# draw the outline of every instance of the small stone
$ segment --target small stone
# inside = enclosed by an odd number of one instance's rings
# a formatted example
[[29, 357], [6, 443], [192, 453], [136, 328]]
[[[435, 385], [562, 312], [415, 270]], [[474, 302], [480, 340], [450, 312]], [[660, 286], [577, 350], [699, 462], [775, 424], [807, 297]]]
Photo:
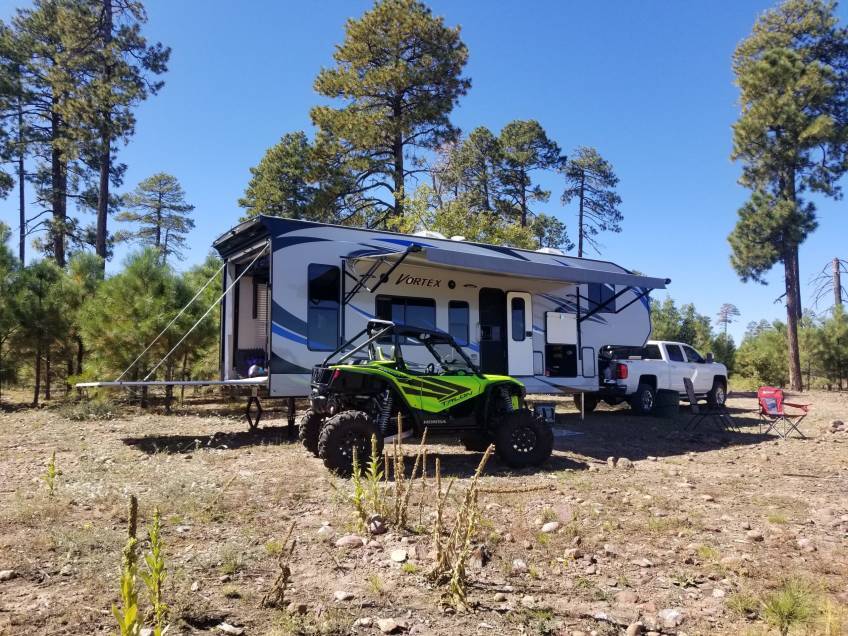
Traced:
[[8, 581], [13, 579], [17, 577], [17, 572], [13, 570], [10, 569], [6, 570], [0, 570], [0, 581]]
[[658, 458], [655, 456], [650, 456], [650, 455], [645, 458], [649, 461], [654, 462], [658, 461]]
[[226, 575], [226, 574], [219, 577], [219, 582], [224, 583], [229, 582], [231, 579], [230, 575]]
[[649, 560], [645, 558], [641, 558], [643, 559], [639, 559], [632, 561], [633, 564], [638, 566], [642, 568], [648, 568], [653, 566], [653, 563]]
[[503, 602], [507, 601], [507, 595], [502, 592], [497, 592], [494, 596], [493, 598], [494, 602], [502, 603]]
[[239, 636], [244, 633], [244, 628], [234, 626], [225, 622], [221, 622], [217, 627], [218, 630], [226, 634], [234, 636]]
[[153, 636], [153, 629], [151, 628], [142, 628], [139, 632], [139, 636]]
[[617, 552], [616, 548], [610, 544], [604, 544], [603, 548], [605, 556], [614, 556], [618, 553]]
[[514, 559], [512, 562], [512, 572], [515, 574], [523, 574], [528, 572], [528, 567], [525, 561], [521, 559]]
[[597, 573], [597, 566], [593, 564], [586, 567], [584, 571], [586, 575], [593, 575]]
[[406, 561], [408, 557], [407, 549], [396, 549], [391, 552], [390, 557], [392, 561], [398, 563], [402, 563]]
[[582, 551], [578, 548], [570, 548], [565, 550], [564, 554], [566, 559], [575, 560], [582, 558]]
[[320, 539], [327, 541], [331, 540], [335, 535], [335, 530], [331, 526], [327, 525], [323, 525], [318, 529], [317, 533]]
[[490, 559], [490, 555], [488, 549], [483, 544], [474, 548], [469, 556], [468, 564], [473, 569], [483, 569]]
[[706, 502], [711, 502], [715, 501], [714, 497], [711, 495], [707, 494], [703, 494], [702, 496], [701, 494], [701, 499]]
[[200, 590], [200, 582], [196, 580], [194, 581], [193, 581], [190, 588], [192, 592], [196, 592]]
[[726, 591], [722, 588], [717, 588], [719, 587], [712, 589], [712, 594], [713, 598], [724, 598], [726, 595]]
[[527, 550], [531, 550], [533, 547], [532, 543], [528, 540], [524, 540], [522, 543], [523, 548]]
[[362, 617], [356, 619], [353, 624], [354, 627], [371, 627], [373, 624], [373, 619], [370, 617]]
[[340, 602], [348, 601], [354, 598], [354, 594], [352, 592], [344, 590], [336, 590], [334, 593], [334, 597], [335, 601]]
[[626, 630], [625, 635], [628, 636], [640, 636], [643, 632], [643, 624], [640, 622], [634, 622], [629, 625]]
[[797, 544], [798, 548], [804, 552], [812, 552], [816, 551], [816, 547], [813, 543], [811, 539], [802, 537], [797, 539]]
[[59, 575], [64, 576], [71, 576], [73, 573], [73, 569], [71, 565], [69, 564], [65, 564], [59, 571]]
[[662, 610], [657, 614], [663, 626], [667, 628], [673, 628], [678, 626], [683, 623], [684, 617], [683, 613], [680, 609], [672, 608]]
[[746, 520], [742, 522], [741, 527], [744, 530], [750, 530], [752, 526], [751, 525], [749, 521]]
[[346, 535], [336, 540], [335, 545], [337, 547], [341, 547], [350, 549], [359, 548], [363, 547], [366, 543], [363, 538], [357, 535]]
[[536, 598], [530, 595], [526, 595], [522, 597], [520, 602], [522, 606], [531, 609], [535, 608], [536, 604]]
[[302, 616], [307, 614], [308, 610], [308, 605], [304, 603], [291, 602], [288, 606], [289, 613]]
[[377, 626], [380, 631], [385, 634], [390, 634], [399, 632], [405, 630], [406, 626], [404, 622], [391, 618], [377, 619]]
[[549, 534], [558, 531], [561, 525], [558, 521], [551, 521], [542, 525], [541, 530], [542, 533]]
[[622, 457], [623, 458], [619, 458], [616, 464], [616, 467], [626, 469], [630, 469], [634, 468], [634, 464], [630, 459]]
[[753, 529], [746, 532], [746, 538], [751, 541], [760, 542], [764, 540], [764, 536], [762, 531]]
[[614, 468], [616, 465], [616, 458], [611, 456], [606, 459], [607, 464], [610, 468]]
[[615, 594], [615, 602], [620, 605], [627, 605], [636, 604], [639, 600], [638, 596], [635, 591], [629, 590], [624, 590]]

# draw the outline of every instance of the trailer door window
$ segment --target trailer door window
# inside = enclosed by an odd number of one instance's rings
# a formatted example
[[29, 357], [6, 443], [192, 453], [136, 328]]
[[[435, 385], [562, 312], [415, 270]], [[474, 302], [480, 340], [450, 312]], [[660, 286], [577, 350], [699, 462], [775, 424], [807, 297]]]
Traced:
[[518, 297], [513, 297], [511, 301], [511, 309], [512, 341], [525, 341], [525, 303], [524, 298]]
[[309, 264], [308, 269], [308, 279], [307, 344], [309, 349], [315, 351], [332, 351], [339, 345], [340, 269], [335, 266], [316, 264]]
[[469, 306], [468, 302], [462, 301], [449, 301], [449, 333], [459, 346], [467, 346], [469, 343], [469, 325], [470, 321], [469, 314]]

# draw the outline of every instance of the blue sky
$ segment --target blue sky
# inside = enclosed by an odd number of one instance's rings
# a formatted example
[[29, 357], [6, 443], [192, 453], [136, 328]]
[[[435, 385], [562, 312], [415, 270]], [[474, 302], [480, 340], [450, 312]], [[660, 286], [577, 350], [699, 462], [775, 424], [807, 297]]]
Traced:
[[[567, 153], [578, 145], [594, 145], [617, 169], [623, 201], [624, 232], [603, 237], [603, 257], [651, 275], [671, 277], [670, 295], [679, 302], [694, 302], [701, 312], [713, 316], [723, 302], [734, 302], [743, 315], [731, 329], [738, 343], [747, 321], [783, 317], [785, 310], [772, 301], [781, 293], [782, 267], [771, 273], [769, 287], [741, 283], [731, 269], [726, 238], [747, 192], [735, 183], [740, 169], [730, 161], [731, 125], [739, 111], [730, 65], [732, 50], [770, 3], [758, 1], [698, 2], [496, 2], [439, 0], [429, 3], [451, 25], [459, 24], [471, 55], [466, 72], [473, 86], [453, 114], [452, 121], [466, 132], [481, 124], [497, 130], [514, 118], [536, 118]], [[173, 47], [165, 89], [138, 109], [137, 134], [119, 156], [128, 166], [125, 190], [158, 170], [177, 175], [195, 208], [197, 224], [183, 268], [203, 259], [213, 239], [236, 223], [242, 212], [236, 203], [249, 178], [249, 168], [287, 131], [310, 128], [308, 108], [319, 100], [311, 85], [320, 66], [330, 65], [334, 45], [342, 40], [345, 18], [359, 16], [371, 2], [332, 0], [317, 2], [148, 1], [148, 37]], [[819, 230], [800, 248], [805, 303], [812, 297], [809, 279], [834, 256], [846, 257], [845, 238], [848, 225], [843, 202], [819, 201]], [[573, 230], [576, 210], [559, 205], [563, 182], [553, 174], [539, 179], [552, 192], [551, 203], [536, 210], [556, 214]], [[0, 219], [17, 228], [16, 198], [0, 201]], [[0, 17], [7, 19], [21, 2], [0, 1]], [[115, 272], [126, 250], [121, 248], [108, 270]]]

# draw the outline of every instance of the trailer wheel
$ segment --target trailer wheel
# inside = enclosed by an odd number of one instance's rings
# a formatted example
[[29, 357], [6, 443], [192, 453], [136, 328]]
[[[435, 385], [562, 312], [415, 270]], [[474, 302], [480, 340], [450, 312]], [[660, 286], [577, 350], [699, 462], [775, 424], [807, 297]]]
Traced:
[[599, 398], [596, 394], [588, 393], [576, 393], [574, 396], [574, 402], [578, 411], [581, 411], [581, 401], [585, 407], [585, 413], [593, 413], [599, 402]]
[[644, 383], [639, 383], [636, 393], [632, 397], [630, 401], [631, 408], [637, 413], [643, 415], [648, 415], [653, 411], [656, 399], [656, 391], [652, 385]]
[[504, 415], [496, 429], [495, 444], [499, 458], [510, 467], [517, 468], [540, 465], [550, 457], [553, 447], [553, 432], [551, 427], [540, 415], [536, 415], [526, 409], [522, 409]]
[[360, 464], [364, 467], [370, 456], [372, 435], [376, 435], [377, 441], [377, 452], [382, 456], [383, 441], [377, 427], [365, 412], [359, 411], [344, 411], [328, 419], [324, 424], [319, 435], [318, 448], [318, 454], [328, 469], [342, 476], [350, 476], [353, 468], [353, 451], [355, 447]]
[[309, 408], [301, 417], [298, 424], [298, 435], [299, 439], [305, 448], [314, 455], [318, 456], [318, 445], [320, 432], [324, 418]]
[[493, 441], [491, 435], [480, 432], [476, 432], [472, 433], [467, 433], [461, 436], [460, 440], [466, 450], [472, 452], [484, 452]]

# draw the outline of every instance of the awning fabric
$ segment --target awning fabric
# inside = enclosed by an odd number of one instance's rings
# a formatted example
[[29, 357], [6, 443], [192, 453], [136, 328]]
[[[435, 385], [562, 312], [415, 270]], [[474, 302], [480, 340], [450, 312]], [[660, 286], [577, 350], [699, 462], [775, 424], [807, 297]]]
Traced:
[[571, 266], [560, 263], [545, 263], [464, 252], [431, 247], [421, 247], [412, 251], [389, 254], [358, 256], [353, 259], [367, 261], [382, 260], [389, 263], [404, 257], [404, 264], [409, 264], [492, 274], [500, 274], [529, 279], [551, 280], [577, 284], [592, 283], [627, 286], [646, 289], [664, 289], [671, 280], [618, 272], [612, 272], [584, 267]]

